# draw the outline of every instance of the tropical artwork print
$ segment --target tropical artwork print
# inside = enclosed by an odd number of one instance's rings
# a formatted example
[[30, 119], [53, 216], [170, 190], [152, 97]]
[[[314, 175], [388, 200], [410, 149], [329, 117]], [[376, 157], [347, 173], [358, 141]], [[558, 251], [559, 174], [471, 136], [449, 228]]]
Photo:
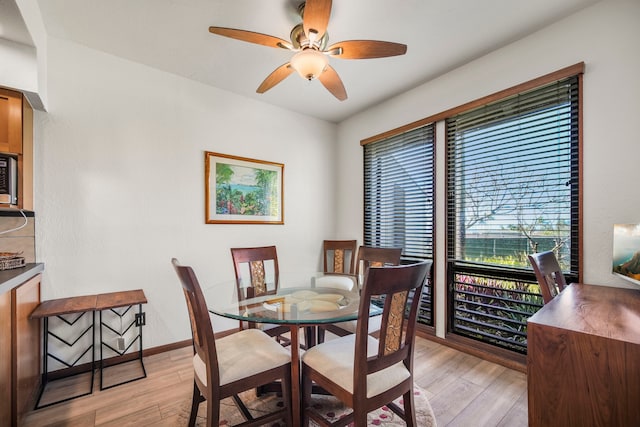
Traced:
[[613, 273], [619, 276], [640, 285], [640, 224], [614, 224], [613, 262], [612, 269]]
[[283, 196], [284, 174], [284, 164], [205, 151], [205, 223], [212, 224], [284, 224], [284, 209]]
[[233, 165], [226, 163], [216, 163], [216, 214], [222, 214], [256, 216], [278, 216], [278, 171], [257, 168]]

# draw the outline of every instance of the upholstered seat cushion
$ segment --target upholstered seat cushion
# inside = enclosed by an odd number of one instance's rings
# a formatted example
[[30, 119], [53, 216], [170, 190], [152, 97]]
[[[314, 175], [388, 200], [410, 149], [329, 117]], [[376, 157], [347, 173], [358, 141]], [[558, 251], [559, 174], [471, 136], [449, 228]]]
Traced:
[[[318, 345], [305, 352], [302, 357], [303, 362], [324, 376], [350, 393], [353, 393], [355, 334], [342, 337], [331, 340]], [[401, 361], [390, 367], [369, 375], [367, 379], [367, 397], [373, 397], [400, 383], [410, 377], [410, 373]], [[368, 357], [376, 354], [378, 347], [378, 340], [368, 335]]]
[[[375, 332], [379, 331], [381, 327], [382, 318], [381, 314], [376, 316], [369, 317], [368, 332], [369, 334], [373, 334]], [[355, 334], [357, 326], [357, 321], [355, 320], [353, 321], [343, 322], [336, 324], [336, 325], [345, 330], [351, 333]]]
[[[220, 375], [220, 385], [227, 384], [283, 365], [290, 362], [290, 352], [265, 333], [257, 329], [247, 329], [216, 340], [216, 346]], [[205, 364], [197, 353], [193, 359], [194, 374], [207, 386], [206, 369]]]

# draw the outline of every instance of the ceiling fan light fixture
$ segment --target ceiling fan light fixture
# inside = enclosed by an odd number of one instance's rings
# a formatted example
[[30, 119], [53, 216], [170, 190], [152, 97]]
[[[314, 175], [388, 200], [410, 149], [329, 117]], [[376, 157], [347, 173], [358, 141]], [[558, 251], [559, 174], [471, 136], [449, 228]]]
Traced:
[[290, 43], [278, 37], [240, 29], [212, 26], [208, 27], [211, 33], [238, 40], [270, 47], [287, 49], [296, 52], [290, 61], [280, 66], [267, 76], [257, 89], [256, 93], [263, 93], [277, 85], [295, 71], [303, 78], [310, 81], [316, 79], [334, 96], [341, 101], [347, 100], [347, 95], [343, 83], [335, 69], [329, 65], [329, 56], [344, 59], [366, 59], [391, 57], [406, 54], [407, 46], [403, 44], [376, 40], [344, 40], [327, 47], [329, 39], [327, 29], [329, 22], [333, 0], [306, 0], [297, 8], [303, 21], [294, 26], [290, 33]]
[[290, 63], [291, 67], [297, 71], [302, 78], [310, 81], [318, 77], [326, 68], [328, 64], [328, 58], [318, 50], [307, 48], [295, 54], [291, 59]]

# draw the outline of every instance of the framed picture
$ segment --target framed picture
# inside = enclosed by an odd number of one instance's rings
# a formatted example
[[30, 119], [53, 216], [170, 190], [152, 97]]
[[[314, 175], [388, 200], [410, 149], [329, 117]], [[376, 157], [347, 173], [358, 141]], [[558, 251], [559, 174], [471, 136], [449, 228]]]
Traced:
[[613, 235], [613, 259], [612, 272], [617, 275], [636, 284], [640, 285], [640, 224], [615, 224]]
[[206, 223], [213, 224], [284, 224], [283, 201], [283, 180], [284, 164], [227, 155], [208, 151], [205, 154], [205, 213]]

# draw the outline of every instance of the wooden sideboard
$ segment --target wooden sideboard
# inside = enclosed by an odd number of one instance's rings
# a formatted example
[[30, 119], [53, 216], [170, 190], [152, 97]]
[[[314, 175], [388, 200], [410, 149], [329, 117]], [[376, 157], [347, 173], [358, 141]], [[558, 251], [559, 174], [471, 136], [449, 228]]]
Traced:
[[527, 366], [529, 426], [626, 426], [639, 425], [640, 419], [640, 290], [580, 284], [572, 284], [528, 320], [528, 347]]

